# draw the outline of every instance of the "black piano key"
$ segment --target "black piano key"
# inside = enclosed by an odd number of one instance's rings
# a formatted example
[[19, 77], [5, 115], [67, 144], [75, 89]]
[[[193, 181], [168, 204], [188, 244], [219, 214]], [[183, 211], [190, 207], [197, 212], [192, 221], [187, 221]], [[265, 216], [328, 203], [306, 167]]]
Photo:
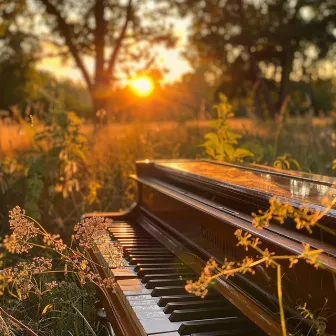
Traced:
[[165, 287], [155, 287], [152, 292], [151, 295], [151, 296], [156, 297], [172, 295], [183, 295], [187, 293], [185, 289], [185, 286], [167, 286]]
[[[199, 297], [194, 295], [195, 294], [185, 294], [183, 295], [178, 295], [166, 296], [162, 296], [159, 300], [158, 304], [160, 307], [164, 307], [169, 303], [174, 302], [178, 302], [197, 301], [201, 299]], [[202, 300], [218, 299], [221, 298], [221, 295], [215, 292], [213, 293], [208, 293], [206, 297]]]
[[165, 249], [161, 248], [157, 248], [153, 251], [150, 251], [142, 249], [137, 248], [133, 248], [125, 247], [127, 248], [123, 248], [123, 250], [126, 255], [137, 253], [139, 252], [144, 253], [149, 253], [149, 255], [158, 254], [166, 251]]
[[235, 317], [225, 317], [227, 318], [205, 319], [206, 320], [189, 321], [183, 322], [179, 328], [178, 331], [180, 335], [189, 335], [195, 333], [218, 331], [229, 330], [234, 330], [242, 326], [246, 326], [247, 321], [241, 318]]
[[146, 283], [151, 280], [160, 279], [183, 279], [188, 280], [195, 276], [195, 273], [193, 273], [189, 270], [185, 270], [187, 271], [182, 271], [178, 273], [162, 274], [149, 274], [144, 276], [141, 281], [142, 283]]
[[108, 230], [110, 228], [130, 228], [134, 227], [130, 224], [125, 222], [122, 223], [114, 222], [112, 223], [107, 225]]
[[146, 233], [139, 232], [133, 233], [123, 233], [119, 232], [121, 233], [113, 233], [113, 236], [117, 238], [152, 238], [152, 236], [151, 236]]
[[141, 263], [134, 266], [136, 267], [134, 269], [137, 273], [140, 269], [145, 268], [156, 268], [158, 271], [163, 268], [178, 267], [180, 267], [184, 265], [183, 263], [177, 263], [175, 259], [175, 262], [167, 263], [155, 264], [145, 264]]
[[[129, 255], [125, 258], [129, 261], [133, 259], [131, 258], [149, 258], [153, 255], [151, 254], [140, 254], [136, 253], [134, 254], [127, 254]], [[177, 258], [172, 255], [167, 253], [159, 253], [161, 254], [156, 254], [156, 257], [159, 258]]]
[[121, 244], [121, 242], [126, 243], [132, 243], [136, 242], [141, 243], [149, 243], [149, 244], [154, 242], [158, 243], [157, 242], [155, 239], [146, 237], [142, 238], [118, 238], [116, 237]]
[[123, 249], [129, 253], [129, 254], [140, 253], [147, 254], [147, 253], [153, 256], [154, 255], [164, 252], [168, 251], [166, 248], [162, 247], [158, 248], [158, 247], [153, 248], [147, 247], [146, 248], [142, 247], [128, 247]]
[[149, 258], [140, 258], [134, 257], [129, 260], [129, 262], [131, 265], [144, 264], [160, 264], [175, 263], [179, 260], [177, 258], [173, 258], [169, 256], [165, 257], [161, 257]]
[[126, 249], [129, 248], [136, 248], [147, 247], [151, 247], [155, 248], [155, 247], [159, 248], [163, 245], [154, 243], [155, 244], [149, 243], [150, 244], [144, 243], [126, 243], [120, 242], [121, 246]]
[[145, 231], [137, 229], [129, 228], [112, 228], [107, 230], [113, 234], [114, 233], [144, 233], [145, 233]]
[[173, 322], [187, 321], [207, 319], [213, 318], [228, 317], [233, 317], [237, 315], [237, 311], [234, 307], [226, 305], [227, 306], [213, 307], [207, 307], [194, 309], [190, 309], [174, 310], [171, 314], [169, 318], [170, 321]]
[[[171, 302], [166, 305], [163, 311], [168, 314], [172, 313], [174, 310], [191, 309], [201, 308], [216, 307], [224, 307], [229, 305], [229, 304], [226, 300], [222, 299], [214, 300], [207, 300], [201, 299], [196, 301], [178, 302]], [[146, 288], [148, 288], [147, 285]]]
[[140, 277], [141, 278], [146, 275], [151, 274], [155, 274], [159, 273], [160, 274], [164, 274], [179, 273], [184, 271], [184, 272], [188, 271], [191, 272], [191, 269], [187, 267], [183, 266], [179, 266], [177, 267], [169, 267], [163, 268], [163, 267], [159, 269], [157, 268], [141, 268], [137, 273], [139, 278]]
[[[187, 284], [185, 279], [181, 279], [175, 278], [177, 279], [163, 279], [149, 280], [146, 285], [145, 287], [148, 289], [153, 289], [156, 287], [175, 286], [179, 286]], [[192, 280], [196, 279], [196, 277], [192, 277], [194, 278], [189, 278]]]

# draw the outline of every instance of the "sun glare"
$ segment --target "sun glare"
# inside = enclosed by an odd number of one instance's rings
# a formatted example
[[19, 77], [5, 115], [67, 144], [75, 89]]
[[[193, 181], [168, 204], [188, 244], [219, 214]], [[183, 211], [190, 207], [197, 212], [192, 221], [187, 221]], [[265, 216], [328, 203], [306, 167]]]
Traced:
[[132, 80], [131, 85], [132, 89], [140, 96], [147, 96], [151, 94], [154, 88], [154, 85], [152, 79], [148, 77], [139, 77]]

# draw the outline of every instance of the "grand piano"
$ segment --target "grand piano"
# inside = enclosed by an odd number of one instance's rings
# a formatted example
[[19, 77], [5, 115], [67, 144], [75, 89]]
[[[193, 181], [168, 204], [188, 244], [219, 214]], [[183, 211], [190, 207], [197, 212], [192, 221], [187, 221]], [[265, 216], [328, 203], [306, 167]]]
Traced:
[[[282, 225], [276, 222], [261, 230], [253, 227], [251, 213], [268, 208], [270, 198], [274, 196], [297, 207], [305, 204], [314, 209], [323, 209], [320, 202], [324, 196], [334, 192], [334, 179], [330, 177], [283, 170], [257, 165], [240, 165], [201, 160], [147, 161], [136, 162], [136, 175], [132, 176], [138, 185], [137, 203], [123, 213], [88, 213], [83, 217], [102, 216], [113, 220], [108, 229], [110, 241], [118, 241], [123, 247], [125, 267], [116, 268], [108, 253], [97, 245], [92, 254], [98, 272], [104, 277], [114, 277], [116, 282], [115, 290], [106, 288], [98, 292], [101, 304], [100, 314], [105, 320], [111, 335], [148, 335], [167, 336], [190, 335], [197, 336], [242, 335], [282, 335], [280, 324], [275, 269], [258, 266], [254, 275], [238, 274], [228, 279], [219, 277], [210, 284], [208, 295], [203, 299], [185, 291], [186, 280], [196, 280], [210, 257], [220, 264], [226, 259], [240, 261], [247, 255], [254, 257], [253, 252], [238, 247], [234, 232], [239, 228], [262, 240], [263, 247], [279, 255], [300, 254], [303, 248], [302, 242], [308, 243], [312, 248], [324, 250], [319, 259], [322, 267], [318, 270], [302, 261], [289, 268], [287, 259], [283, 264], [283, 301], [288, 334], [303, 335], [317, 335], [316, 326], [328, 333], [335, 333], [336, 293], [336, 249], [335, 244], [336, 212], [333, 208], [320, 221], [324, 229], [315, 227], [311, 235], [305, 230], [296, 231], [294, 222], [287, 221]], [[314, 320], [302, 317], [296, 308], [305, 303], [314, 314]]]

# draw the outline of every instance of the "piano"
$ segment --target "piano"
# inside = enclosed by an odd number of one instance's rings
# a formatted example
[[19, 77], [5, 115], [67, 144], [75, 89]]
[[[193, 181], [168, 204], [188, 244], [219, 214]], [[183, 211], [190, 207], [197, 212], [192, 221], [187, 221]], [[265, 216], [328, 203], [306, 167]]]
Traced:
[[[279, 316], [275, 269], [258, 266], [254, 275], [238, 274], [228, 279], [218, 277], [210, 284], [208, 295], [203, 299], [185, 291], [186, 280], [196, 280], [210, 257], [220, 264], [225, 260], [242, 260], [246, 255], [255, 256], [252, 251], [238, 247], [234, 231], [239, 228], [262, 240], [262, 246], [279, 255], [301, 254], [303, 241], [313, 248], [324, 250], [319, 260], [324, 268], [316, 269], [302, 260], [289, 269], [287, 259], [283, 264], [283, 301], [288, 334], [316, 335], [316, 323], [327, 332], [335, 333], [336, 291], [336, 256], [335, 237], [336, 209], [332, 209], [319, 221], [327, 230], [314, 227], [312, 235], [304, 230], [297, 231], [294, 223], [289, 221], [282, 225], [274, 223], [262, 230], [253, 227], [251, 213], [269, 208], [269, 198], [275, 196], [297, 207], [306, 204], [313, 209], [323, 209], [321, 202], [323, 197], [334, 190], [334, 178], [292, 171], [286, 171], [258, 165], [241, 165], [203, 160], [145, 161], [136, 162], [136, 175], [131, 176], [137, 183], [137, 202], [129, 209], [120, 213], [88, 213], [83, 217], [102, 216], [113, 220], [108, 229], [108, 239], [119, 242], [123, 249], [124, 267], [116, 268], [107, 252], [97, 244], [91, 255], [102, 277], [114, 277], [116, 285], [114, 290], [106, 288], [98, 292], [102, 308], [100, 312], [108, 325], [108, 335], [176, 336], [181, 335], [205, 336], [234, 335], [282, 335]], [[296, 307], [305, 304], [315, 315], [316, 320], [303, 319]]]

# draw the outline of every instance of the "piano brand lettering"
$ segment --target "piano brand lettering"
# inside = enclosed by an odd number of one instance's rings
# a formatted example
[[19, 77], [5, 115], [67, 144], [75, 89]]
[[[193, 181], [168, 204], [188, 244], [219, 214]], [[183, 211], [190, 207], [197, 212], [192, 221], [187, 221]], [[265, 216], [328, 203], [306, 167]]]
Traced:
[[236, 250], [231, 248], [230, 247], [225, 240], [214, 233], [210, 231], [202, 225], [200, 227], [201, 236], [206, 239], [212, 243], [217, 247], [225, 252], [228, 256], [236, 258]]

